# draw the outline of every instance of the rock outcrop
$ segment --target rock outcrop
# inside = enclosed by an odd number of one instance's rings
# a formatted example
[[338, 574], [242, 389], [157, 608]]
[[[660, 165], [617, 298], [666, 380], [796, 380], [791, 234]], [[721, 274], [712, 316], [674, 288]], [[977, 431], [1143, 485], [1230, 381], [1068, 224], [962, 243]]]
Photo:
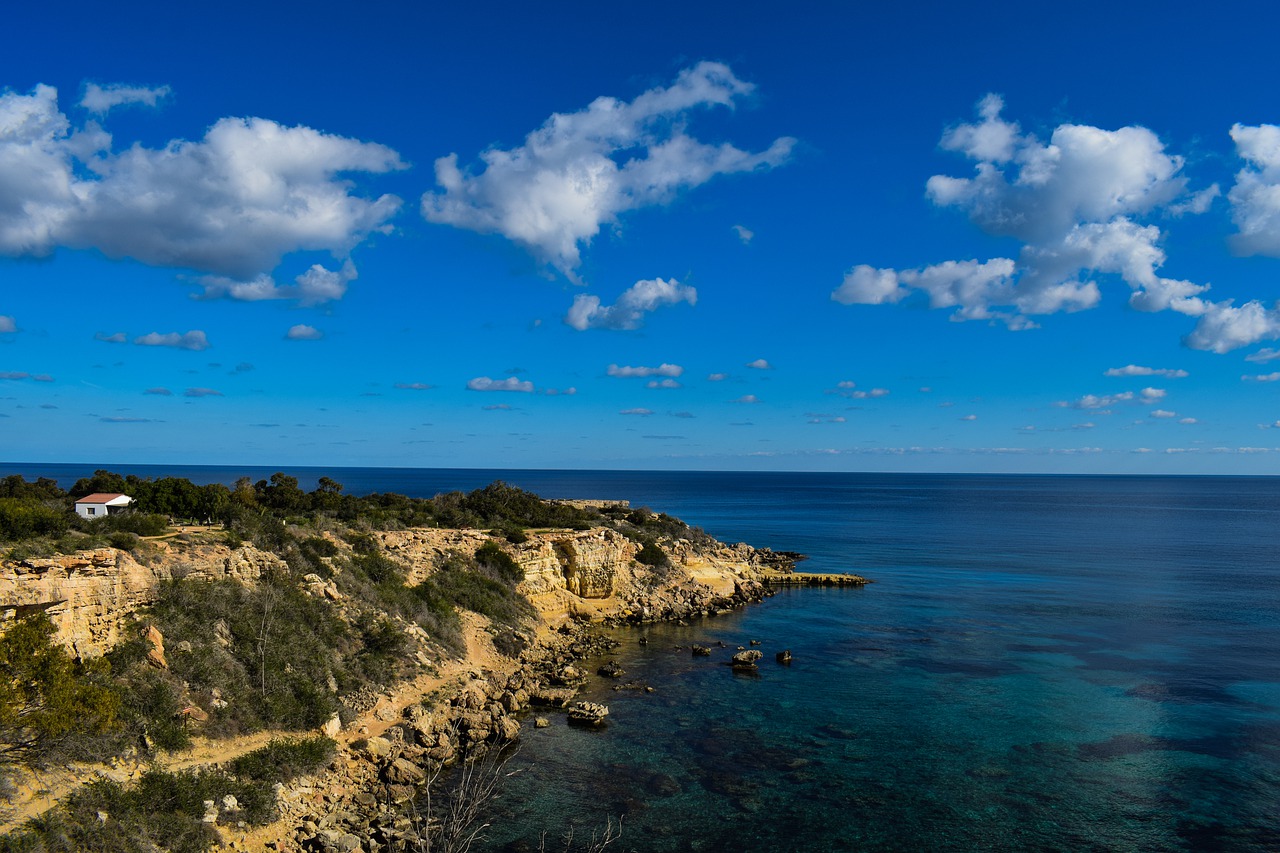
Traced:
[[57, 638], [79, 657], [98, 657], [123, 640], [132, 612], [154, 601], [160, 584], [175, 577], [232, 578], [243, 583], [255, 582], [263, 573], [285, 566], [276, 555], [249, 546], [233, 549], [224, 545], [202, 545], [180, 550], [169, 546], [146, 564], [138, 562], [129, 552], [104, 548], [45, 558], [27, 558], [0, 562], [0, 631], [14, 618], [38, 610], [46, 611], [58, 631]]

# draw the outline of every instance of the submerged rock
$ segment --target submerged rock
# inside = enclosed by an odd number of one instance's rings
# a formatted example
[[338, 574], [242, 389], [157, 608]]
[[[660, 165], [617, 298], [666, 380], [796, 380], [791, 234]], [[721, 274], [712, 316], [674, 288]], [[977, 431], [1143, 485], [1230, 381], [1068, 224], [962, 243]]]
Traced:
[[775, 655], [777, 663], [789, 665], [792, 661], [792, 654], [790, 650], [785, 650], [777, 653]]

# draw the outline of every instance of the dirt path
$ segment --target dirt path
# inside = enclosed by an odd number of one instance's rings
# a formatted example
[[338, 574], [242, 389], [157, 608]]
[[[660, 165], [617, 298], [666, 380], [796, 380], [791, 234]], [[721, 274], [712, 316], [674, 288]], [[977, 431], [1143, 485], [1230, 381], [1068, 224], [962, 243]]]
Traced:
[[[87, 782], [107, 778], [123, 783], [130, 783], [152, 768], [174, 771], [221, 765], [267, 744], [273, 738], [303, 734], [298, 732], [265, 731], [232, 739], [193, 738], [192, 748], [174, 753], [162, 752], [152, 760], [116, 759], [106, 764], [75, 764], [39, 772], [27, 771], [14, 781], [15, 793], [4, 806], [0, 806], [0, 835], [13, 831], [30, 819], [44, 813]], [[349, 744], [356, 739], [379, 735], [403, 718], [403, 709], [417, 703], [429, 694], [460, 685], [483, 670], [510, 669], [514, 663], [497, 654], [486, 631], [484, 618], [464, 612], [463, 627], [468, 652], [464, 658], [441, 661], [433, 672], [425, 673], [385, 691], [374, 706], [357, 717], [335, 737], [341, 751], [349, 751]], [[274, 849], [291, 850], [293, 828], [286, 820], [248, 831], [223, 829], [224, 846], [242, 850], [267, 850], [270, 843], [284, 844]]]

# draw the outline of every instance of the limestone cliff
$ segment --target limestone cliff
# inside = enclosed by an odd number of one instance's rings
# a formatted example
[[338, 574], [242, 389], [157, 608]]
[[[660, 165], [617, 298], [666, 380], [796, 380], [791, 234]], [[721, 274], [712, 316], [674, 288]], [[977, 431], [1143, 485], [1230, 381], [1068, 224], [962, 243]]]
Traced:
[[[421, 528], [374, 534], [383, 551], [405, 567], [408, 584], [418, 584], [453, 554], [469, 559], [486, 542], [497, 542], [525, 572], [520, 590], [535, 605], [545, 622], [555, 625], [570, 617], [638, 621], [694, 615], [722, 608], [746, 584], [756, 584], [761, 570], [778, 562], [777, 554], [745, 545], [704, 544], [680, 538], [663, 546], [671, 565], [659, 570], [636, 562], [640, 546], [611, 528], [530, 532], [527, 541], [514, 545], [477, 530]], [[62, 642], [80, 656], [98, 656], [119, 642], [133, 612], [154, 600], [160, 584], [175, 577], [232, 578], [248, 584], [286, 564], [276, 555], [248, 546], [233, 548], [223, 544], [173, 540], [150, 543], [143, 563], [127, 552], [108, 548], [55, 557], [0, 561], [0, 630], [16, 616], [38, 608], [50, 614]], [[308, 574], [303, 587], [313, 594], [337, 599], [333, 583]]]
[[58, 631], [58, 638], [80, 657], [100, 656], [120, 641], [130, 614], [154, 600], [160, 584], [175, 577], [195, 576], [210, 579], [229, 577], [251, 583], [264, 572], [284, 564], [276, 555], [250, 547], [204, 546], [185, 548], [165, 546], [145, 564], [138, 562], [129, 552], [106, 548], [51, 557], [0, 561], [0, 630], [16, 617], [35, 610], [47, 611]]

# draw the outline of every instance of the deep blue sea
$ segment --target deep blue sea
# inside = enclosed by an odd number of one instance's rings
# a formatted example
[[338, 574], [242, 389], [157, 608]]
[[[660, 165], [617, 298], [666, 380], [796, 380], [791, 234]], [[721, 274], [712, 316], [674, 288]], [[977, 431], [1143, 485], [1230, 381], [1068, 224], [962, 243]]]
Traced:
[[[289, 469], [307, 487], [326, 473], [356, 492], [393, 491], [422, 496], [500, 479], [552, 497], [621, 497], [680, 517], [722, 539], [808, 553], [811, 571], [855, 571], [876, 581], [862, 590], [790, 590], [746, 610], [689, 625], [620, 631], [619, 663], [655, 691], [611, 690], [613, 682], [595, 677], [586, 692], [612, 709], [604, 731], [527, 727], [484, 849], [537, 849], [539, 832], [548, 831], [548, 848], [570, 826], [580, 841], [612, 819], [623, 818], [622, 851], [1280, 850], [1280, 478], [1260, 478], [409, 470], [405, 469]], [[745, 645], [754, 638], [766, 654], [757, 677], [737, 675], [718, 658], [691, 658], [690, 643]], [[204, 482], [266, 477], [270, 469], [121, 467], [144, 476], [177, 475]], [[0, 473], [55, 476], [66, 486], [96, 466], [0, 465]], [[775, 664], [772, 653], [787, 647], [795, 658], [789, 667]]]

